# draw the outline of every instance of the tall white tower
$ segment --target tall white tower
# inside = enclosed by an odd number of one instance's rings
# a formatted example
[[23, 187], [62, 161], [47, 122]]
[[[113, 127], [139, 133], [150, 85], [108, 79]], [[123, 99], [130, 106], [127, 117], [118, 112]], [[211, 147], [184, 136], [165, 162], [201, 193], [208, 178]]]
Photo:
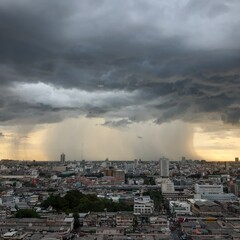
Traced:
[[169, 177], [169, 159], [162, 157], [164, 158], [160, 158], [159, 160], [160, 164], [160, 176], [163, 177]]

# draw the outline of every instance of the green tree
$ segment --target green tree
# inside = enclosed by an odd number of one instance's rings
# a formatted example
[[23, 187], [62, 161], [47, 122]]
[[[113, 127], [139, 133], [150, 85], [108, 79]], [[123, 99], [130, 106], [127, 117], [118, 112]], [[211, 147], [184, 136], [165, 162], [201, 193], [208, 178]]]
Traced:
[[155, 181], [153, 177], [146, 177], [145, 175], [144, 180], [144, 185], [155, 185]]
[[76, 211], [73, 215], [74, 219], [74, 229], [76, 229], [80, 227], [79, 215]]
[[35, 211], [31, 209], [21, 209], [17, 211], [15, 215], [16, 218], [40, 218], [39, 214]]
[[46, 200], [41, 204], [41, 206], [46, 208], [50, 206], [51, 206], [56, 210], [59, 212], [63, 212], [67, 213], [74, 212], [86, 212], [90, 211], [97, 212], [104, 211], [105, 207], [106, 208], [110, 211], [132, 211], [132, 206], [127, 205], [127, 204], [122, 202], [120, 203], [116, 203], [111, 200], [105, 199], [99, 199], [96, 195], [92, 194], [85, 195], [80, 192], [77, 190], [70, 190], [64, 197], [60, 197], [60, 195], [52, 195]]
[[164, 199], [162, 194], [161, 191], [157, 190], [150, 190], [146, 192], [145, 191], [144, 195], [149, 195], [154, 202], [155, 210], [155, 211], [159, 212], [163, 207], [164, 203]]

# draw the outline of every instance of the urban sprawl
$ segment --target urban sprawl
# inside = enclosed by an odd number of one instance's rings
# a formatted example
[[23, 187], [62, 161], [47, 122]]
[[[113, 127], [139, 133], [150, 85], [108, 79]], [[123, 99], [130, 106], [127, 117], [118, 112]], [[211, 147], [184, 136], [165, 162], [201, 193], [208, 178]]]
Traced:
[[203, 160], [190, 160], [184, 157], [178, 161], [171, 161], [163, 157], [156, 161], [143, 161], [139, 159], [132, 161], [112, 161], [108, 159], [104, 161], [67, 161], [65, 154], [61, 154], [59, 161], [20, 161], [3, 159], [0, 163], [0, 239], [17, 240], [60, 240], [69, 239], [104, 240], [150, 240], [171, 239], [176, 240], [191, 239], [195, 240], [222, 239], [240, 239], [240, 204], [239, 200], [240, 188], [240, 163], [238, 158], [230, 162], [210, 162]]

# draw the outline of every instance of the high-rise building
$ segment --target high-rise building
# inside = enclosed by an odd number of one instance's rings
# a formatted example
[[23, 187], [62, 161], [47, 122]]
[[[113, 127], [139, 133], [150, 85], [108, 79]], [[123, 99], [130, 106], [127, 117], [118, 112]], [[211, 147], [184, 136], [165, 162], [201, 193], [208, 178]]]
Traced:
[[169, 177], [169, 159], [165, 158], [161, 158], [159, 159], [160, 165], [160, 176], [163, 177]]
[[235, 157], [235, 162], [239, 162], [239, 158], [237, 157]]
[[65, 154], [63, 152], [60, 156], [60, 160], [61, 164], [64, 164], [65, 162]]
[[225, 170], [230, 170], [230, 166], [229, 162], [226, 161], [225, 164]]

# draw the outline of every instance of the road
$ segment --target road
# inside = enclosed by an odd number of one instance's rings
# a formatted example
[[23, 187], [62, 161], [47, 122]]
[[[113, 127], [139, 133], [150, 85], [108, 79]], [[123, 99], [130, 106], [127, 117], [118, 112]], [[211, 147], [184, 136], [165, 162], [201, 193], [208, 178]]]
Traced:
[[177, 231], [172, 231], [171, 234], [172, 240], [179, 240], [180, 239], [178, 235], [178, 231], [176, 230]]

